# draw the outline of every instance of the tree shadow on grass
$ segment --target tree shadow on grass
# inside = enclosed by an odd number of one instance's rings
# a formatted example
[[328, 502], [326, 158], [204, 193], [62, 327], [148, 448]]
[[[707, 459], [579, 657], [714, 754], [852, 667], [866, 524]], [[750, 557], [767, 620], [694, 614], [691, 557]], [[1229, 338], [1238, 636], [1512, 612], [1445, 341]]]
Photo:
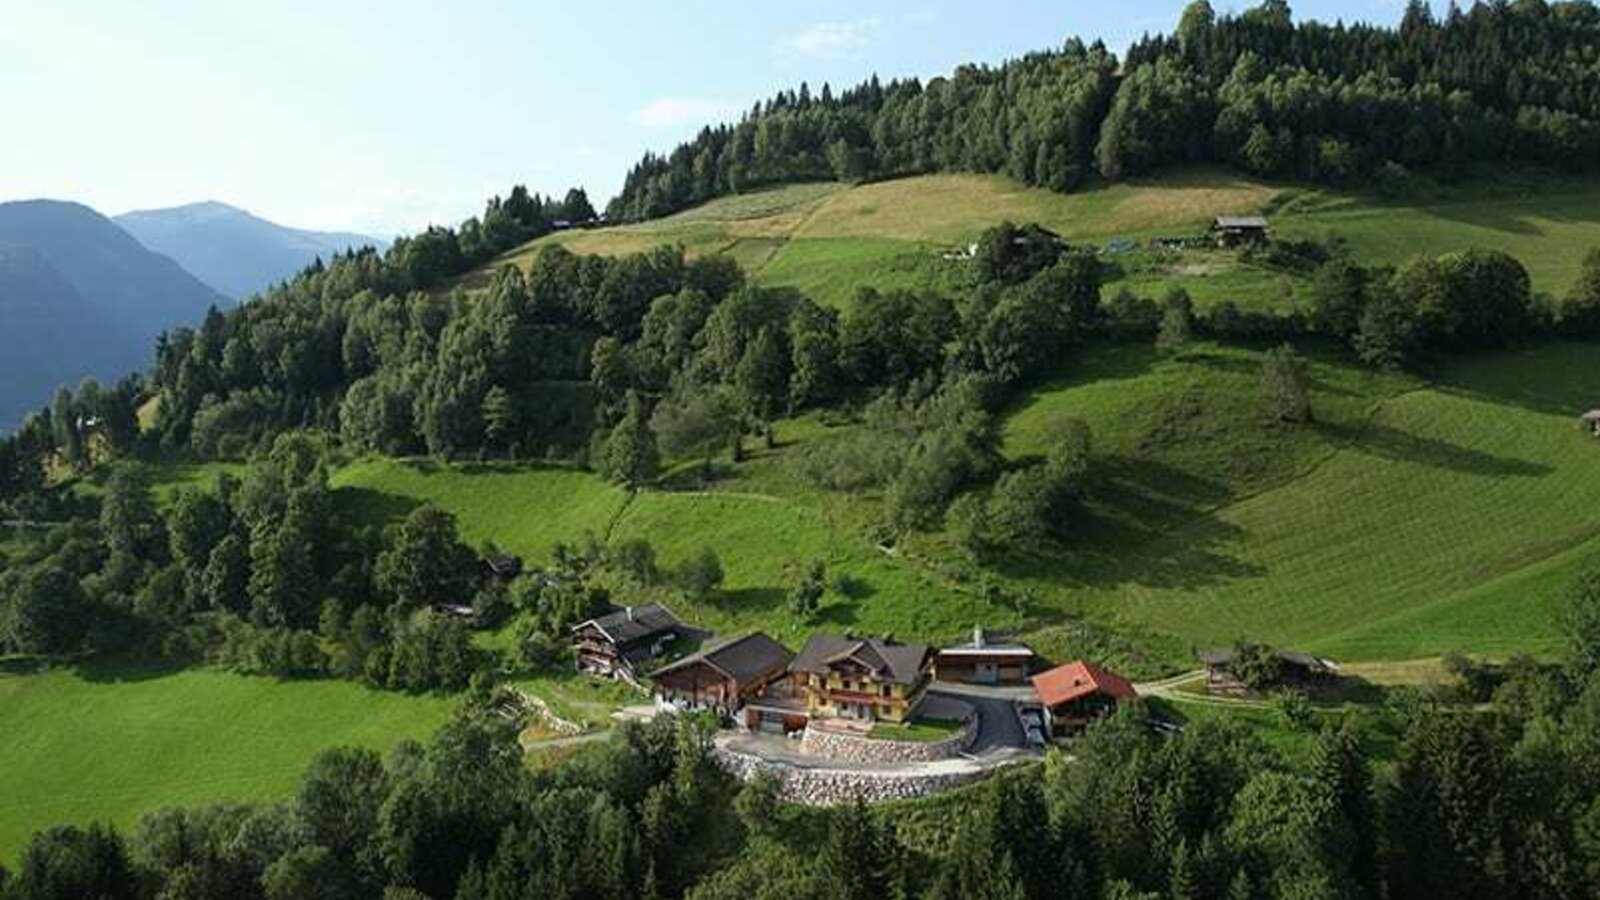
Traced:
[[342, 487], [333, 492], [334, 503], [342, 516], [360, 523], [380, 526], [400, 521], [423, 504], [418, 500], [369, 488], [353, 487]]
[[784, 591], [775, 587], [750, 587], [731, 590], [720, 591], [704, 602], [724, 613], [770, 613], [780, 609], [788, 602]]
[[1088, 588], [1108, 588], [1130, 584], [1157, 589], [1197, 589], [1265, 574], [1264, 567], [1235, 558], [1227, 549], [1243, 540], [1243, 530], [1205, 510], [1236, 498], [1226, 486], [1159, 463], [1143, 460], [1111, 458], [1100, 464], [1089, 501], [1071, 517], [1071, 532], [1054, 548], [1000, 561], [994, 568], [1009, 576], [1051, 581], [1061, 585]]
[[1416, 435], [1382, 424], [1371, 423], [1357, 426], [1326, 424], [1318, 426], [1333, 439], [1348, 444], [1352, 450], [1392, 460], [1417, 464], [1467, 474], [1532, 477], [1549, 474], [1552, 470], [1549, 465], [1516, 458], [1500, 456], [1438, 439]]
[[73, 670], [82, 679], [91, 683], [129, 683], [149, 681], [172, 676], [189, 667], [189, 663], [173, 660], [132, 658], [126, 657], [90, 657], [74, 663]]
[[1575, 418], [1585, 411], [1600, 406], [1600, 342], [1561, 341], [1546, 343], [1456, 360], [1435, 375], [1436, 389], [1446, 394], [1553, 415]]
[[839, 627], [852, 626], [858, 622], [859, 605], [854, 602], [846, 601], [829, 603], [820, 608], [813, 620], [815, 624]]

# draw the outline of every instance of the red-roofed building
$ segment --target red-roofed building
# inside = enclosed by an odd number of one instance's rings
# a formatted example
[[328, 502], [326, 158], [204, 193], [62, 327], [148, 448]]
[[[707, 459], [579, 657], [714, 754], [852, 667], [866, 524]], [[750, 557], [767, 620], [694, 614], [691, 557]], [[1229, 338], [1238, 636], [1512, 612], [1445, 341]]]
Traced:
[[1034, 676], [1031, 680], [1044, 712], [1047, 732], [1054, 738], [1073, 736], [1083, 731], [1092, 720], [1113, 711], [1117, 704], [1135, 699], [1137, 695], [1133, 685], [1121, 676], [1086, 661], [1075, 661]]

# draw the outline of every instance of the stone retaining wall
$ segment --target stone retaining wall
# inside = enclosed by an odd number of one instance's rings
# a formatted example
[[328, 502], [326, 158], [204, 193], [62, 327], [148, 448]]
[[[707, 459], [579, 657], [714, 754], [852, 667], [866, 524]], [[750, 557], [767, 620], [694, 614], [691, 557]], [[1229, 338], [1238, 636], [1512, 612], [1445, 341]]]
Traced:
[[747, 781], [764, 772], [777, 779], [783, 799], [804, 805], [827, 806], [856, 801], [875, 802], [915, 798], [987, 778], [994, 772], [995, 768], [973, 768], [941, 773], [908, 773], [835, 769], [810, 769], [735, 751], [722, 747], [714, 747], [710, 754], [713, 761], [742, 781]]
[[543, 699], [524, 690], [513, 689], [520, 698], [524, 706], [534, 718], [558, 734], [570, 736], [581, 734], [585, 730], [582, 724], [567, 720], [557, 715]]
[[809, 755], [859, 763], [925, 762], [953, 758], [971, 745], [976, 736], [976, 715], [969, 715], [955, 734], [940, 741], [928, 742], [884, 740], [844, 732], [808, 727], [803, 734], [800, 751]]

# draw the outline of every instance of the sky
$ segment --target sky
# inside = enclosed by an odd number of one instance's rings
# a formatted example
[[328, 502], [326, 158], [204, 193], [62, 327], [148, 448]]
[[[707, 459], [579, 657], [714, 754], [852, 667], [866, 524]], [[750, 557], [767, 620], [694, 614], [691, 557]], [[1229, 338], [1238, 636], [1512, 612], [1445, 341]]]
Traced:
[[[1102, 39], [1118, 53], [1143, 32], [1171, 31], [1186, 0], [992, 0], [988, 2], [791, 0], [787, 3], [633, 0], [525, 2], [385, 0], [141, 0], [0, 1], [0, 201], [42, 197], [81, 201], [107, 214], [218, 199], [288, 225], [390, 236], [478, 214], [486, 198], [519, 183], [546, 194], [584, 185], [597, 206], [616, 192], [628, 167], [647, 150], [666, 151], [708, 123], [735, 118], [754, 101], [800, 83], [849, 85], [870, 77], [931, 77], [967, 62], [997, 63], [1028, 51], [1058, 46], [1068, 35]], [[1397, 22], [1406, 0], [1293, 0], [1297, 19]], [[1240, 11], [1253, 3], [1211, 0], [1219, 12]]]

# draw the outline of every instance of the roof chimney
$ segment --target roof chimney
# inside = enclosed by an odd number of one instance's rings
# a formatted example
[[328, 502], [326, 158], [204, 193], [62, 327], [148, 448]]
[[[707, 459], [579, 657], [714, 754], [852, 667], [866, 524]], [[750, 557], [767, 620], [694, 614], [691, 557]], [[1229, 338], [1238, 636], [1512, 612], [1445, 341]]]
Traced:
[[973, 647], [981, 650], [984, 646], [984, 634], [981, 626], [975, 625], [973, 631]]
[[635, 608], [632, 606], [626, 606], [625, 608], [628, 621], [633, 621], [634, 619]]

